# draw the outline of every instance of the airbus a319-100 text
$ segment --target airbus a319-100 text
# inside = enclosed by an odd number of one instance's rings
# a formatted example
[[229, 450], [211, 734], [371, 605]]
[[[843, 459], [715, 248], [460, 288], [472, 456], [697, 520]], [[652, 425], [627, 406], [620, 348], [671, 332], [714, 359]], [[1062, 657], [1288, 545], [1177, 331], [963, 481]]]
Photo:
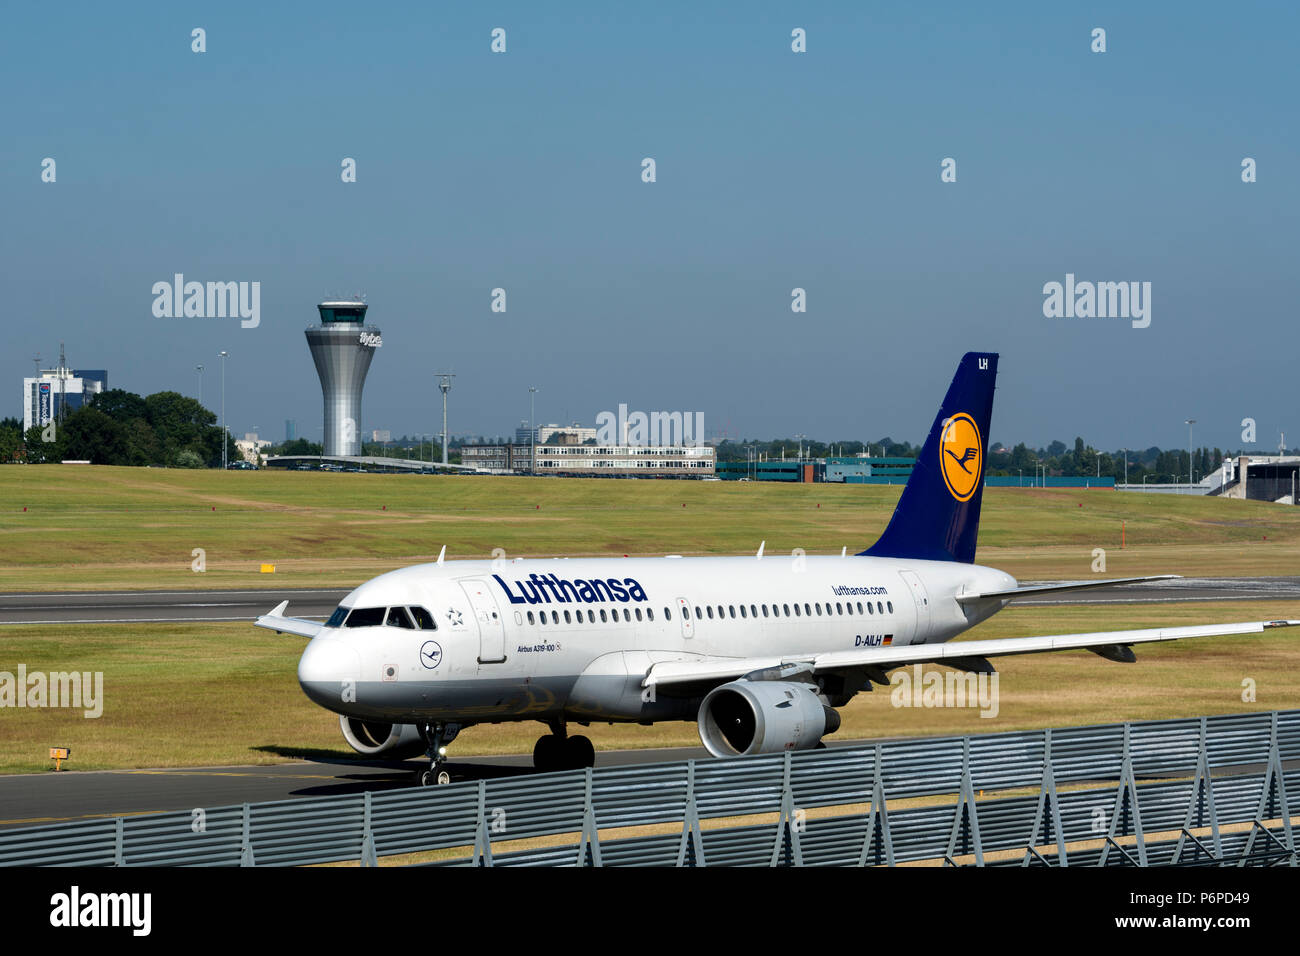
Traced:
[[443, 561], [386, 572], [354, 589], [325, 623], [285, 616], [287, 601], [255, 622], [263, 627], [311, 638], [298, 663], [298, 682], [311, 700], [339, 714], [345, 740], [361, 754], [399, 757], [428, 753], [422, 783], [446, 782], [445, 748], [462, 729], [476, 724], [536, 720], [550, 728], [534, 748], [534, 764], [543, 771], [591, 766], [596, 758], [589, 737], [567, 733], [570, 724], [696, 720], [703, 745], [716, 757], [814, 748], [840, 725], [837, 709], [900, 666], [931, 662], [957, 670], [988, 672], [997, 656], [1082, 648], [1115, 661], [1134, 661], [1133, 644], [1206, 636], [1248, 634], [1300, 621], [1274, 621], [950, 642], [1021, 595], [1156, 580], [1150, 576], [1021, 587], [1010, 574], [974, 563], [998, 355], [972, 352], [963, 357], [890, 522], [876, 544], [857, 554], [801, 557], [747, 556]]

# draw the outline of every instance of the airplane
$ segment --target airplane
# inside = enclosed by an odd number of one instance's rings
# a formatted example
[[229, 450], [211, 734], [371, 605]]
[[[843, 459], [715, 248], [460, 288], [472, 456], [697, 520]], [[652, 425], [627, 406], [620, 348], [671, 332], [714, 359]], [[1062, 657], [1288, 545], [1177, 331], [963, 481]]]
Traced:
[[570, 723], [697, 721], [702, 744], [715, 758], [816, 748], [841, 725], [837, 709], [874, 684], [887, 686], [889, 669], [926, 662], [975, 673], [994, 671], [991, 657], [1083, 648], [1112, 661], [1133, 662], [1132, 645], [1188, 638], [1248, 634], [1300, 623], [1286, 620], [949, 642], [1022, 596], [1169, 579], [1166, 575], [1021, 586], [1009, 573], [974, 564], [998, 354], [969, 352], [962, 359], [891, 519], [881, 537], [864, 552], [825, 556], [746, 556], [445, 560], [445, 545], [436, 562], [385, 572], [351, 591], [325, 623], [286, 616], [287, 601], [256, 620], [256, 626], [310, 638], [298, 665], [298, 681], [309, 699], [339, 715], [344, 738], [359, 753], [398, 759], [425, 752], [430, 766], [417, 775], [423, 785], [447, 783], [446, 748], [463, 728], [486, 723], [539, 720], [549, 728], [533, 749], [534, 766], [543, 771], [592, 767], [596, 753], [588, 736], [567, 734]]

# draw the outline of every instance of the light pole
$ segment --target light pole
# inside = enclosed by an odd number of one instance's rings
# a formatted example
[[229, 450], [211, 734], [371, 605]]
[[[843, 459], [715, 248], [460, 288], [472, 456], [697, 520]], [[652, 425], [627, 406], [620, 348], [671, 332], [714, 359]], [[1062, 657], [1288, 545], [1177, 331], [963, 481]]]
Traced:
[[222, 443], [222, 467], [224, 471], [227, 467], [228, 463], [227, 459], [228, 451], [228, 434], [224, 411], [225, 391], [225, 360], [228, 355], [228, 351], [219, 351], [219, 357], [221, 358], [222, 382], [221, 417], [223, 438]]
[[1196, 419], [1189, 419], [1185, 421], [1189, 428], [1189, 495], [1192, 491], [1192, 426], [1196, 423]]
[[530, 398], [530, 466], [529, 473], [535, 475], [535, 457], [536, 439], [537, 431], [535, 421], [535, 395], [538, 390], [535, 386], [529, 386]]
[[196, 370], [198, 374], [199, 382], [199, 403], [202, 408], [203, 403], [203, 377], [204, 365], [197, 365]]
[[1127, 448], [1122, 449], [1124, 457], [1124, 483], [1127, 487], [1128, 482], [1127, 479]]

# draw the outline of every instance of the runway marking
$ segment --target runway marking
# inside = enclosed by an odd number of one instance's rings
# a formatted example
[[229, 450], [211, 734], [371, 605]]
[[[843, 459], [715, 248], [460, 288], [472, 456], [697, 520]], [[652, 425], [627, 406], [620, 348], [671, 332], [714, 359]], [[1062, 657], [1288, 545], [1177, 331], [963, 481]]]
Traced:
[[1225, 601], [1250, 601], [1298, 599], [1294, 594], [1279, 595], [1270, 594], [1266, 595], [1234, 595], [1187, 597], [1136, 598], [1125, 598], [1105, 599], [1093, 598], [1086, 600], [1013, 600], [1008, 609], [1031, 606], [1129, 604], [1214, 602]]
[[85, 819], [146, 816], [160, 811], [146, 811], [133, 811], [94, 813], [63, 817], [43, 817], [7, 820], [0, 820], [0, 826], [8, 825], [27, 824], [54, 823]]
[[137, 770], [111, 771], [116, 773], [145, 775], [222, 777], [256, 777], [264, 779], [327, 780], [333, 780], [340, 779], [335, 775], [311, 774], [271, 774], [251, 772], [206, 771], [199, 770]]
[[[0, 617], [0, 624], [17, 625], [52, 624], [145, 623], [194, 623], [217, 622], [236, 622], [243, 621], [251, 624], [254, 619], [250, 616], [239, 616], [237, 617], [179, 617], [157, 618], [124, 618], [104, 617], [85, 619], [48, 618], [37, 620], [5, 620]], [[303, 619], [322, 621], [326, 619], [324, 615], [302, 615]]]
[[[107, 608], [120, 609], [165, 607], [188, 608], [215, 607], [242, 607], [261, 606], [261, 602], [232, 602], [203, 603], [191, 602], [151, 602], [111, 604], [78, 604], [76, 609], [103, 609]], [[67, 604], [34, 605], [24, 604], [0, 605], [0, 611], [41, 610], [68, 610]]]
[[257, 590], [229, 590], [213, 589], [196, 591], [141, 591], [135, 590], [87, 592], [12, 592], [5, 596], [9, 598], [30, 597], [60, 598], [83, 597], [101, 597], [115, 595], [157, 595], [161, 597], [172, 596], [203, 595], [248, 595], [259, 596], [282, 594], [300, 594], [345, 595], [350, 592], [345, 589], [282, 589], [261, 591]]

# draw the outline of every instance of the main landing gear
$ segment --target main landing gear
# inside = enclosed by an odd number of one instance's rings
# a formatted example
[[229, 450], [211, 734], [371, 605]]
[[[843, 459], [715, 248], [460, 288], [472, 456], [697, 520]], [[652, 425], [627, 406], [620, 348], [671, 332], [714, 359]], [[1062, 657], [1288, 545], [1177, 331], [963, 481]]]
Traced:
[[551, 733], [538, 739], [533, 752], [534, 767], [541, 772], [549, 772], [594, 767], [595, 755], [594, 747], [590, 739], [582, 735], [568, 737], [564, 721], [548, 722]]
[[446, 746], [459, 734], [460, 726], [456, 724], [435, 722], [424, 724], [421, 728], [421, 734], [427, 745], [427, 755], [431, 761], [429, 769], [417, 772], [417, 778], [421, 786], [445, 785], [451, 782], [450, 772], [443, 768], [446, 757]]

